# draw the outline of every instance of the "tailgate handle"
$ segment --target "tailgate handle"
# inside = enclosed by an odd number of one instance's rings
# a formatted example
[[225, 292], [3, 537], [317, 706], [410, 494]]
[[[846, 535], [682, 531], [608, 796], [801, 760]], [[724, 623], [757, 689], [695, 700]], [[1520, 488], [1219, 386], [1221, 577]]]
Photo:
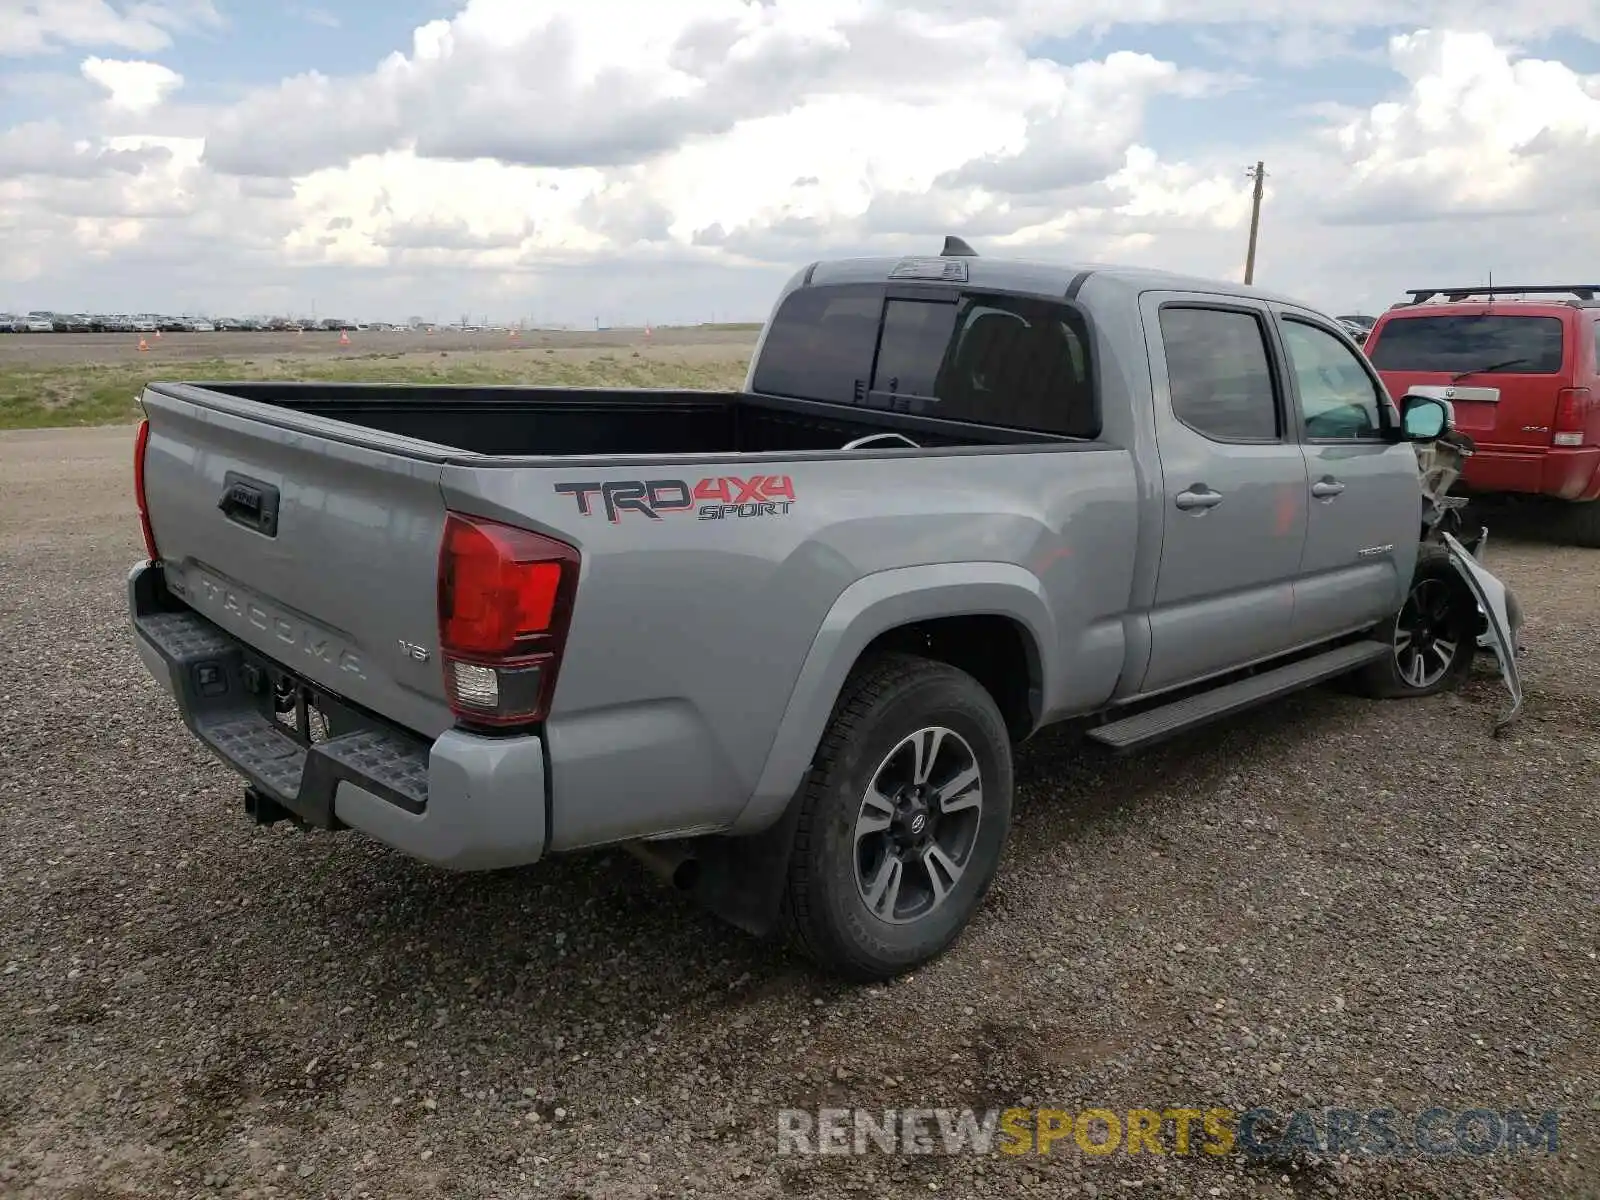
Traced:
[[228, 519], [268, 537], [276, 537], [278, 524], [279, 490], [273, 486], [229, 470], [225, 475], [225, 489], [218, 506]]

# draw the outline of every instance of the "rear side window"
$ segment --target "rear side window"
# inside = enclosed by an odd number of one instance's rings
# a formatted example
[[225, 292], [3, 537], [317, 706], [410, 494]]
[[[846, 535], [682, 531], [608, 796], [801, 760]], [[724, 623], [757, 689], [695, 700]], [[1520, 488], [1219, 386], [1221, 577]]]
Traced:
[[1560, 372], [1563, 354], [1563, 324], [1557, 317], [1508, 314], [1397, 316], [1386, 321], [1369, 353], [1372, 363], [1380, 370], [1402, 371], [1546, 374]]
[[[882, 333], [872, 383], [872, 403], [908, 411], [931, 412], [945, 416], [938, 403], [938, 375], [954, 326], [956, 306], [952, 304], [894, 299], [885, 304]], [[902, 403], [901, 398], [915, 398], [923, 403]]]
[[857, 404], [926, 416], [1090, 439], [1099, 434], [1087, 328], [1079, 312], [1065, 304], [1032, 298], [963, 293], [955, 303], [895, 298], [885, 303], [883, 289], [873, 284], [799, 289], [786, 298], [773, 319], [752, 382], [757, 392], [846, 404]]
[[831, 287], [799, 288], [786, 297], [773, 317], [762, 346], [752, 382], [755, 392], [843, 404], [855, 403], [857, 383], [864, 387], [872, 365], [883, 301], [883, 288], [876, 285], [843, 285]]
[[1160, 327], [1165, 352], [1173, 413], [1181, 422], [1213, 441], [1277, 441], [1281, 428], [1273, 371], [1266, 347], [1264, 326], [1256, 315], [1244, 312], [1192, 307], [1165, 306], [1160, 311]]
[[[1092, 375], [1087, 325], [1077, 310], [1063, 303], [1027, 297], [964, 293], [958, 305], [930, 306], [946, 309], [947, 341], [936, 363], [934, 416], [1092, 440], [1100, 434], [1100, 425]], [[889, 348], [887, 324], [880, 364]]]

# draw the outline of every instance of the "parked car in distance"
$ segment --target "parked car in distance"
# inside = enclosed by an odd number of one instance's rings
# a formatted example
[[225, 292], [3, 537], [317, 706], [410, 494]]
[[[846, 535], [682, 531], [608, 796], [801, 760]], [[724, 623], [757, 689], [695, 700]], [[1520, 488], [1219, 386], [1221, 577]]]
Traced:
[[1378, 319], [1364, 349], [1393, 395], [1434, 394], [1453, 403], [1458, 428], [1477, 444], [1456, 486], [1459, 492], [1488, 501], [1518, 500], [1549, 505], [1554, 532], [1579, 545], [1600, 548], [1600, 298], [1600, 285], [1497, 286], [1417, 289]]
[[1346, 317], [1335, 318], [1338, 323], [1357, 345], [1363, 345], [1367, 340], [1370, 330], [1370, 318]]
[[525, 864], [561, 852], [620, 845], [745, 930], [785, 930], [824, 967], [852, 979], [884, 979], [935, 957], [964, 929], [995, 877], [1011, 821], [1014, 743], [1069, 720], [1100, 750], [1131, 750], [1336, 676], [1377, 697], [1431, 696], [1462, 679], [1477, 645], [1475, 596], [1439, 545], [1422, 552], [1418, 447], [1449, 433], [1449, 404], [1427, 395], [1393, 403], [1372, 367], [1326, 315], [1266, 291], [1158, 272], [982, 259], [954, 238], [940, 256], [815, 262], [792, 276], [777, 298], [740, 391], [282, 383], [149, 384], [133, 470], [147, 557], [130, 571], [127, 602], [139, 653], [197, 738], [244, 777], [251, 818], [359, 830], [422, 860], [463, 871]]

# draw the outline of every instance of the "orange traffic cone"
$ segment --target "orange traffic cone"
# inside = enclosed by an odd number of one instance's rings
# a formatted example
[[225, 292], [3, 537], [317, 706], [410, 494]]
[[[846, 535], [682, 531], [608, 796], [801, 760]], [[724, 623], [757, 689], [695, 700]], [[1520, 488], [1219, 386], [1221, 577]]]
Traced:
[[154, 331], [154, 336], [156, 339], [160, 339], [162, 335], [160, 328]]
[[140, 336], [137, 348], [139, 352], [149, 352], [149, 346], [145, 337]]
[[347, 332], [341, 330], [341, 333], [339, 341], [341, 345], [351, 345]]

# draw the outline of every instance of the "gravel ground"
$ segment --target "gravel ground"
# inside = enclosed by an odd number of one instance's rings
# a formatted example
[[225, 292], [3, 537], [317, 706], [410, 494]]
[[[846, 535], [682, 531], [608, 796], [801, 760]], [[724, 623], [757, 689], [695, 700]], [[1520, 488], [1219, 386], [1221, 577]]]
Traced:
[[[591, 855], [488, 876], [443, 875], [357, 837], [249, 828], [236, 779], [193, 743], [128, 646], [121, 581], [138, 548], [128, 489], [128, 430], [0, 437], [0, 701], [6, 713], [0, 796], [0, 1195], [95, 1198], [119, 1196], [1155, 1196], [1543, 1197], [1600, 1195], [1600, 1008], [1596, 780], [1600, 772], [1600, 554], [1498, 539], [1490, 560], [1524, 599], [1528, 711], [1501, 741], [1488, 734], [1502, 691], [1485, 663], [1460, 695], [1400, 706], [1319, 690], [1141, 758], [1106, 763], [1048, 735], [1020, 754], [1017, 832], [991, 903], [947, 958], [894, 986], [849, 991], [687, 908], [620, 855]], [[1014, 1105], [1085, 1107], [1561, 1108], [1560, 1154], [1312, 1163], [1190, 1156], [1087, 1156], [1068, 1144], [1049, 1157], [777, 1156], [777, 1107]]]

